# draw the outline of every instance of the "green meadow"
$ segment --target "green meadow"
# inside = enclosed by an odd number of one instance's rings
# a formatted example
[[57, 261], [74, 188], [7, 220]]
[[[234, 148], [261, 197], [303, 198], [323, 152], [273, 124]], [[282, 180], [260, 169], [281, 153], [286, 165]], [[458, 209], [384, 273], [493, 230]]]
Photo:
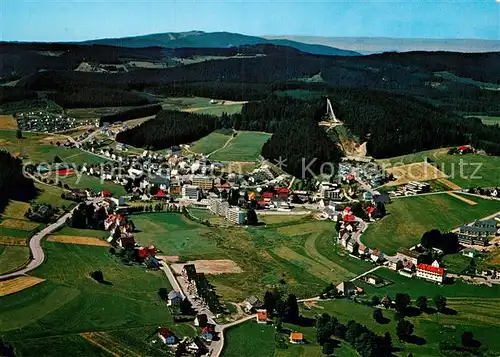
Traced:
[[381, 160], [376, 160], [379, 164], [389, 168], [395, 165], [402, 165], [420, 162], [427, 160], [449, 176], [449, 180], [463, 188], [484, 187], [495, 187], [500, 185], [500, 157], [474, 154], [458, 155], [448, 155], [448, 148], [432, 150]]
[[361, 238], [364, 244], [372, 248], [378, 248], [387, 254], [393, 254], [401, 247], [410, 247], [418, 243], [423, 233], [433, 229], [437, 229], [446, 232], [472, 221], [483, 218], [500, 210], [500, 201], [486, 200], [474, 197], [463, 196], [478, 204], [472, 205], [444, 193], [442, 194], [400, 198], [394, 199], [386, 207], [388, 214], [379, 221], [370, 224], [368, 228]]
[[238, 132], [236, 136], [230, 142], [226, 147], [214, 153], [214, 154], [209, 157], [214, 160], [225, 161], [256, 161], [260, 155], [262, 147], [267, 140], [271, 137], [271, 134], [258, 132], [244, 132]]

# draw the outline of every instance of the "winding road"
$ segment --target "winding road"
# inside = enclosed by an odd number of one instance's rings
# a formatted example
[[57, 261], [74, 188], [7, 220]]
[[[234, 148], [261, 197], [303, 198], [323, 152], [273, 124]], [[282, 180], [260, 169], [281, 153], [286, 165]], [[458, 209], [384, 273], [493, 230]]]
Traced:
[[67, 219], [71, 217], [73, 212], [78, 206], [67, 213], [61, 217], [54, 223], [46, 227], [32, 237], [29, 242], [29, 245], [31, 253], [31, 259], [27, 266], [16, 271], [6, 274], [0, 276], [0, 280], [3, 280], [17, 277], [22, 276], [38, 267], [44, 262], [45, 256], [41, 243], [42, 239], [64, 225]]

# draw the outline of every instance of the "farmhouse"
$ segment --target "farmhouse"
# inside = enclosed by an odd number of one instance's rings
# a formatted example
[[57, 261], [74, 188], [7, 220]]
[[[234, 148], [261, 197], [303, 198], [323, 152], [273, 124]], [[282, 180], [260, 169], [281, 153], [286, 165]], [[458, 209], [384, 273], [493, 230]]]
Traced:
[[383, 260], [384, 258], [383, 253], [379, 251], [381, 250], [375, 249], [373, 250], [372, 250], [370, 255], [370, 259], [375, 262], [379, 262]]
[[263, 308], [263, 304], [257, 297], [252, 295], [245, 301], [245, 309], [249, 312], [250, 312]]
[[294, 332], [293, 331], [290, 335], [290, 343], [295, 344], [303, 344], [304, 342], [304, 337], [302, 333]]
[[445, 270], [446, 269], [426, 264], [418, 264], [417, 266], [416, 273], [417, 277], [425, 279], [431, 281], [441, 283], [443, 283], [445, 279]]
[[405, 248], [402, 247], [397, 250], [397, 258], [403, 261], [406, 260], [410, 262], [414, 265], [417, 265], [421, 261], [423, 254], [416, 251]]
[[268, 320], [267, 313], [268, 312], [262, 311], [257, 313], [256, 318], [257, 323], [266, 324]]
[[167, 305], [170, 306], [179, 306], [182, 300], [182, 295], [178, 292], [174, 290], [173, 290], [168, 293], [168, 300]]
[[356, 293], [356, 287], [353, 282], [345, 281], [336, 286], [336, 289], [338, 293], [344, 296], [348, 296], [353, 295]]
[[358, 249], [358, 254], [363, 257], [369, 255], [369, 249], [368, 247], [364, 245], [360, 245]]
[[166, 328], [159, 328], [158, 331], [158, 336], [163, 342], [164, 343], [168, 345], [173, 345], [177, 343], [177, 339], [173, 332], [170, 329]]

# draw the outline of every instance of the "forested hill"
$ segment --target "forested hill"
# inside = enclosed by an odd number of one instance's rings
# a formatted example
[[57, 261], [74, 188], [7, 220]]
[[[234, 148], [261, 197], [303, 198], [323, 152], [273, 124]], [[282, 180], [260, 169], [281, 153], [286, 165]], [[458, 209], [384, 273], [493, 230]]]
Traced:
[[21, 160], [13, 158], [8, 151], [0, 150], [0, 212], [1, 212], [10, 199], [25, 201], [27, 201], [35, 197], [36, 193], [36, 190], [31, 180], [24, 177], [23, 173]]
[[247, 45], [270, 44], [292, 47], [301, 51], [313, 54], [345, 56], [361, 55], [357, 52], [328, 46], [313, 44], [307, 44], [291, 40], [281, 39], [266, 39], [261, 37], [244, 35], [236, 33], [224, 32], [215, 32], [189, 31], [191, 32], [171, 33], [162, 33], [120, 38], [112, 38], [93, 40], [82, 42], [82, 44], [93, 44], [108, 45], [120, 47], [132, 47], [130, 48], [157, 46], [167, 48], [180, 48], [184, 47], [197, 48], [222, 48], [243, 46]]

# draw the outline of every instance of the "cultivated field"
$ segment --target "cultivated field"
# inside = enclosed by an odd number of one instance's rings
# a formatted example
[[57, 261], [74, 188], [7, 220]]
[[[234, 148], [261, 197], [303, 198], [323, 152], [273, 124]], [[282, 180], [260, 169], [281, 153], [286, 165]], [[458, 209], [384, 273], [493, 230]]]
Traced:
[[262, 147], [267, 140], [271, 137], [272, 134], [256, 132], [238, 132], [235, 138], [231, 140], [229, 144], [225, 148], [218, 151], [211, 155], [210, 158], [214, 160], [227, 161], [256, 161], [260, 155]]
[[438, 169], [448, 175], [448, 180], [463, 188], [480, 187], [495, 187], [500, 185], [500, 157], [473, 154], [461, 155], [447, 155], [448, 150], [447, 148], [432, 150], [376, 161], [388, 169], [391, 166], [423, 162], [427, 159], [432, 161], [432, 165], [436, 164]]
[[83, 189], [90, 188], [98, 192], [105, 190], [110, 191], [113, 195], [118, 196], [125, 195], [125, 190], [123, 186], [107, 181], [101, 181], [101, 179], [97, 177], [86, 175], [82, 175], [79, 179], [76, 175], [72, 175], [74, 176], [60, 177], [59, 176], [59, 180], [64, 184], [68, 184], [72, 188], [81, 188]]
[[165, 98], [162, 102], [162, 107], [165, 109], [186, 111], [187, 112], [194, 112], [202, 114], [208, 114], [218, 116], [220, 116], [224, 113], [231, 114], [240, 113], [243, 105], [245, 102], [238, 102], [223, 100], [216, 100], [219, 102], [215, 104], [210, 104], [211, 98], [195, 97], [176, 97], [174, 98]]
[[3, 130], [15, 130], [18, 128], [16, 119], [11, 115], [0, 115], [0, 129]]
[[17, 219], [25, 219], [25, 214], [28, 210], [30, 208], [30, 204], [23, 202], [10, 200], [6, 208], [5, 208], [3, 212], [3, 216], [5, 217]]
[[1, 297], [19, 292], [23, 290], [31, 287], [40, 283], [45, 280], [36, 277], [26, 276], [20, 277], [8, 280], [0, 281], [0, 297]]
[[20, 237], [4, 236], [0, 236], [0, 245], [17, 246], [27, 246], [27, 242], [25, 238]]
[[62, 199], [61, 194], [65, 192], [62, 188], [46, 185], [39, 183], [35, 182], [35, 187], [37, 188], [38, 194], [35, 200], [37, 203], [44, 204], [49, 204], [56, 207], [61, 207], [63, 206], [70, 207], [75, 205], [75, 202]]
[[206, 155], [211, 153], [223, 147], [226, 143], [232, 136], [216, 132], [212, 132], [212, 133], [197, 141], [195, 143], [191, 148], [190, 146], [190, 151]]
[[38, 227], [40, 225], [37, 223], [25, 220], [9, 219], [7, 219], [0, 223], [0, 227], [3, 228], [18, 230], [23, 231], [31, 231]]
[[24, 246], [0, 246], [0, 274], [8, 273], [18, 269], [24, 266], [29, 260], [29, 256], [30, 252], [28, 247]]
[[353, 277], [371, 268], [371, 264], [350, 258], [334, 244], [334, 224], [330, 222], [317, 222], [308, 217], [291, 221], [282, 221], [264, 226], [245, 229], [241, 227], [220, 228], [216, 227], [207, 227], [191, 221], [179, 214], [155, 213], [132, 216], [133, 221], [140, 231], [136, 236], [136, 240], [143, 245], [153, 244], [162, 250], [161, 256], [178, 256], [181, 262], [197, 260], [210, 260], [229, 259], [235, 262], [243, 271], [237, 274], [223, 274], [210, 276], [210, 281], [216, 288], [217, 292], [224, 300], [238, 302], [253, 294], [264, 294], [266, 290], [276, 285], [285, 287], [302, 297], [309, 297], [320, 292], [326, 284]]
[[445, 232], [471, 221], [483, 218], [500, 210], [500, 202], [476, 198], [464, 197], [472, 202], [478, 203], [474, 205], [446, 194], [424, 196], [395, 199], [386, 207], [389, 214], [378, 222], [372, 223], [362, 237], [362, 241], [370, 247], [381, 249], [384, 253], [394, 254], [399, 247], [410, 247], [419, 242], [423, 233], [433, 229], [438, 229]]
[[52, 235], [47, 238], [47, 241], [59, 243], [74, 244], [82, 245], [99, 246], [106, 247], [110, 245], [107, 242], [101, 239], [93, 237], [79, 236], [54, 235]]
[[426, 181], [446, 178], [448, 176], [442, 172], [435, 167], [425, 162], [420, 162], [401, 166], [389, 167], [386, 171], [394, 176], [396, 180], [388, 183], [387, 186], [397, 186], [404, 185], [411, 181]]

